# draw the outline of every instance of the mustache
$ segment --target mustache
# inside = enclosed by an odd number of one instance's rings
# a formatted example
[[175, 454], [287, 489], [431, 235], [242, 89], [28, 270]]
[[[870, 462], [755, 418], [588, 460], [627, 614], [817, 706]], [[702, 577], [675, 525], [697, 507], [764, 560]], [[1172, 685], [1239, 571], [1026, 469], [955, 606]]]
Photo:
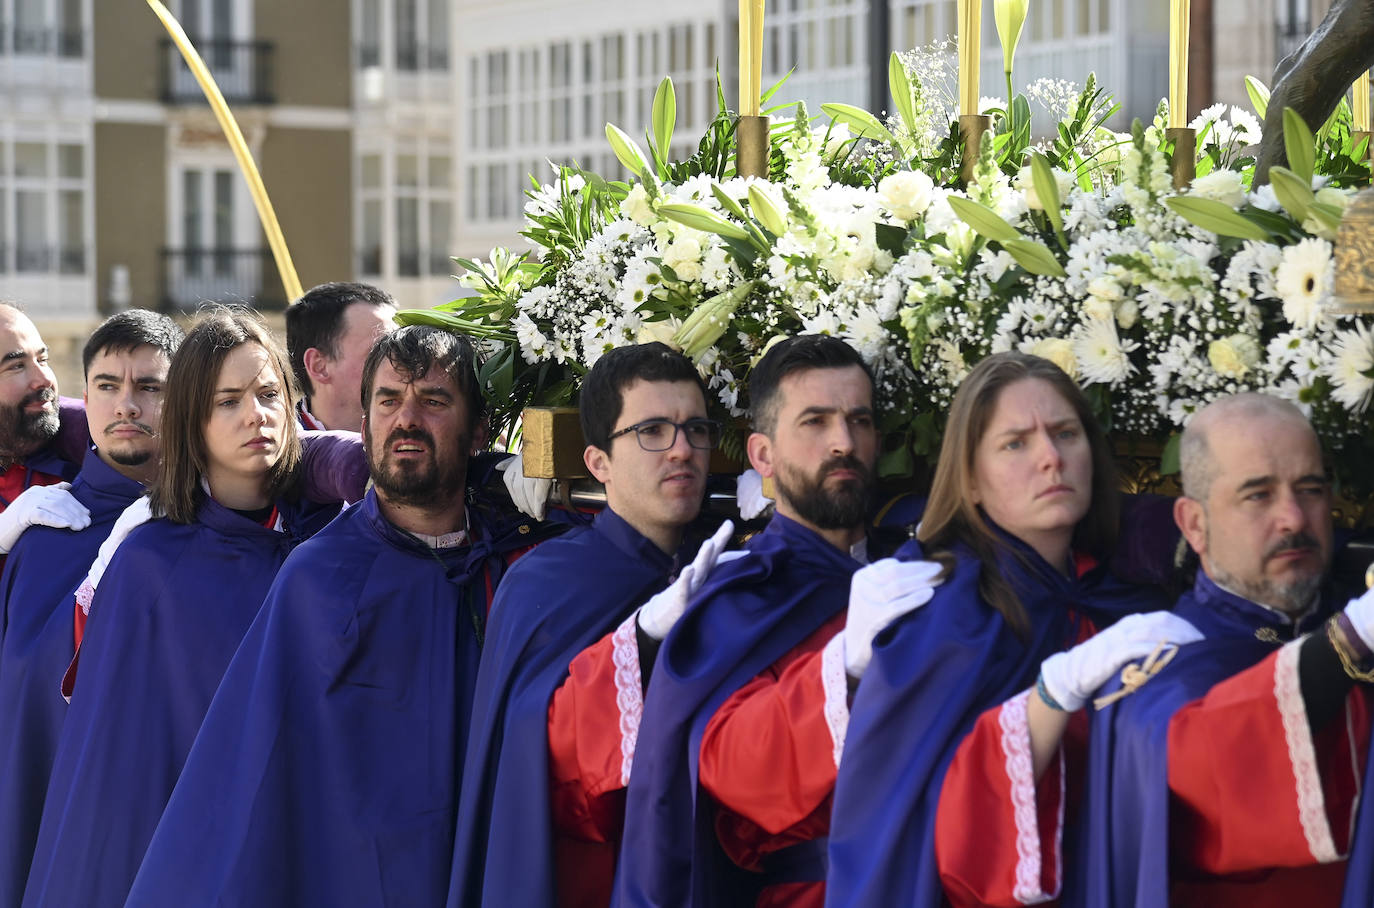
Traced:
[[842, 469], [856, 472], [862, 478], [867, 480], [870, 472], [869, 467], [853, 455], [841, 455], [823, 462], [818, 470], [817, 478], [822, 479], [831, 473]]
[[1319, 549], [1319, 543], [1314, 536], [1305, 532], [1296, 532], [1283, 537], [1274, 544], [1265, 554], [1265, 559], [1271, 558], [1284, 551], [1299, 550], [1315, 550]]
[[412, 440], [426, 443], [432, 451], [436, 446], [432, 434], [422, 429], [408, 429], [398, 428], [391, 432], [384, 443], [385, 447], [390, 448], [394, 443], [405, 440]]
[[155, 437], [156, 433], [151, 426], [136, 421], [128, 420], [120, 420], [112, 423], [105, 427], [104, 433], [109, 434], [118, 428], [127, 426], [135, 428], [141, 431], [151, 437]]
[[20, 409], [34, 403], [43, 402], [54, 403], [58, 400], [58, 395], [56, 389], [52, 387], [46, 387], [32, 392], [22, 398], [18, 405]]

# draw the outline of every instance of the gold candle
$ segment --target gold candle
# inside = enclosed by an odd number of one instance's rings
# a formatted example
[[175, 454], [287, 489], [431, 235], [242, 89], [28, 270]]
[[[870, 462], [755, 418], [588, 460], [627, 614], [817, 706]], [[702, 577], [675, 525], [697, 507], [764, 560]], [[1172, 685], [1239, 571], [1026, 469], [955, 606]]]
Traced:
[[1190, 12], [1190, 0], [1170, 0], [1170, 66], [1168, 127], [1173, 128], [1185, 128], [1188, 121], [1188, 67]]
[[1353, 86], [1352, 102], [1353, 130], [1357, 132], [1371, 132], [1370, 78], [1369, 73], [1366, 69], [1356, 80]]
[[981, 50], [981, 18], [982, 0], [958, 0], [958, 66], [960, 114], [966, 116], [979, 114]]
[[743, 116], [760, 116], [760, 107], [764, 6], [764, 0], [739, 0], [739, 113]]

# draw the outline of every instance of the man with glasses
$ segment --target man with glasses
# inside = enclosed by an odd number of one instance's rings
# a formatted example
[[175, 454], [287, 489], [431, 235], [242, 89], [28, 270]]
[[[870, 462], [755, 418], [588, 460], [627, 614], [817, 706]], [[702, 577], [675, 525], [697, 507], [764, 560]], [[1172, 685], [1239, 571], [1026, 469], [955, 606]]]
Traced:
[[688, 567], [682, 568], [685, 536], [701, 509], [710, 453], [720, 440], [721, 425], [706, 418], [705, 389], [691, 361], [661, 343], [614, 349], [599, 359], [584, 380], [580, 403], [587, 469], [606, 488], [607, 506], [591, 525], [542, 545], [511, 569], [494, 600], [473, 709], [471, 741], [464, 770], [450, 906], [607, 905], [615, 869], [624, 801], [645, 690], [657, 648], [734, 529], [728, 521]]

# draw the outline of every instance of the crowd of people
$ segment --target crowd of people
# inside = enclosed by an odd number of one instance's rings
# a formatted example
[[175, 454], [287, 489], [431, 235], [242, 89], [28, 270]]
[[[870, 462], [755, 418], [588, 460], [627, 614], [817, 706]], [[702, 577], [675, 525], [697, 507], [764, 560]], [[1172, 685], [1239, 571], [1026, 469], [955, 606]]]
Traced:
[[136, 309], [111, 316], [85, 344], [83, 400], [59, 398], [40, 334], [14, 305], [0, 310], [0, 806], [0, 906], [967, 906], [1374, 905], [1374, 812], [1358, 809], [1367, 784], [1374, 668], [1374, 594], [1334, 588], [1331, 487], [1314, 430], [1293, 404], [1255, 393], [1222, 397], [1194, 416], [1180, 441], [1182, 495], [1174, 500], [1123, 500], [1107, 442], [1081, 389], [1050, 361], [1010, 351], [975, 365], [954, 397], [929, 493], [878, 498], [875, 384], [863, 358], [839, 338], [805, 335], [774, 343], [750, 373], [748, 463], [773, 488], [772, 514], [755, 533], [703, 513], [709, 461], [722, 436], [693, 362], [659, 342], [608, 351], [584, 377], [579, 400], [587, 470], [606, 490], [596, 513], [545, 507], [549, 489], [491, 447], [473, 343], [434, 326], [392, 327], [393, 301], [365, 284], [322, 284], [287, 310], [285, 347], [250, 310], [208, 309], [186, 333], [168, 317]]

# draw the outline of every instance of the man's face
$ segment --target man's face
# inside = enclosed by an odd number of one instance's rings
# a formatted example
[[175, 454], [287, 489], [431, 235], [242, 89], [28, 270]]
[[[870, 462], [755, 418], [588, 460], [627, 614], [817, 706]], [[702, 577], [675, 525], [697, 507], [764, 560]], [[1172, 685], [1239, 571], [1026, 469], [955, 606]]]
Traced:
[[750, 437], [749, 458], [764, 477], [774, 477], [780, 511], [821, 530], [852, 530], [863, 525], [870, 505], [878, 445], [872, 402], [872, 385], [866, 373], [858, 366], [801, 370], [784, 377], [779, 386], [777, 425], [771, 437], [757, 432]]
[[1176, 519], [1209, 576], [1220, 585], [1253, 601], [1298, 614], [1311, 603], [1329, 566], [1333, 550], [1330, 493], [1316, 437], [1308, 425], [1297, 418], [1266, 414], [1262, 416], [1238, 416], [1215, 423], [1206, 435], [1215, 473], [1204, 505], [1183, 497], [1175, 506]]
[[[584, 456], [591, 473], [606, 486], [608, 504], [612, 510], [650, 539], [672, 537], [699, 514], [711, 451], [690, 446], [685, 432], [678, 430], [670, 448], [659, 452], [644, 451], [634, 431], [610, 440], [606, 451], [590, 446]], [[705, 400], [695, 382], [634, 381], [622, 391], [622, 409], [613, 432], [651, 420], [666, 420], [676, 423], [706, 418]], [[662, 431], [673, 432], [672, 427], [663, 427]]]
[[22, 313], [0, 306], [0, 458], [14, 460], [33, 453], [56, 435], [59, 425], [56, 381], [48, 363], [48, 350], [31, 321]]
[[102, 457], [118, 466], [139, 467], [156, 458], [158, 451], [158, 434], [169, 360], [165, 352], [146, 343], [132, 350], [113, 351], [106, 349], [96, 354], [87, 370], [85, 405], [90, 435]]
[[335, 427], [351, 429], [361, 424], [363, 411], [360, 399], [363, 366], [370, 349], [377, 338], [396, 327], [392, 319], [396, 310], [390, 306], [375, 306], [365, 303], [353, 303], [344, 311], [343, 330], [335, 346], [335, 356], [329, 359], [329, 383], [331, 392], [342, 405], [347, 403], [357, 414], [345, 424]]
[[379, 365], [373, 385], [372, 398], [363, 422], [363, 435], [371, 476], [380, 496], [392, 504], [433, 507], [462, 494], [467, 463], [472, 444], [472, 433], [466, 401], [455, 381], [438, 365], [419, 378], [401, 373], [385, 358]]

